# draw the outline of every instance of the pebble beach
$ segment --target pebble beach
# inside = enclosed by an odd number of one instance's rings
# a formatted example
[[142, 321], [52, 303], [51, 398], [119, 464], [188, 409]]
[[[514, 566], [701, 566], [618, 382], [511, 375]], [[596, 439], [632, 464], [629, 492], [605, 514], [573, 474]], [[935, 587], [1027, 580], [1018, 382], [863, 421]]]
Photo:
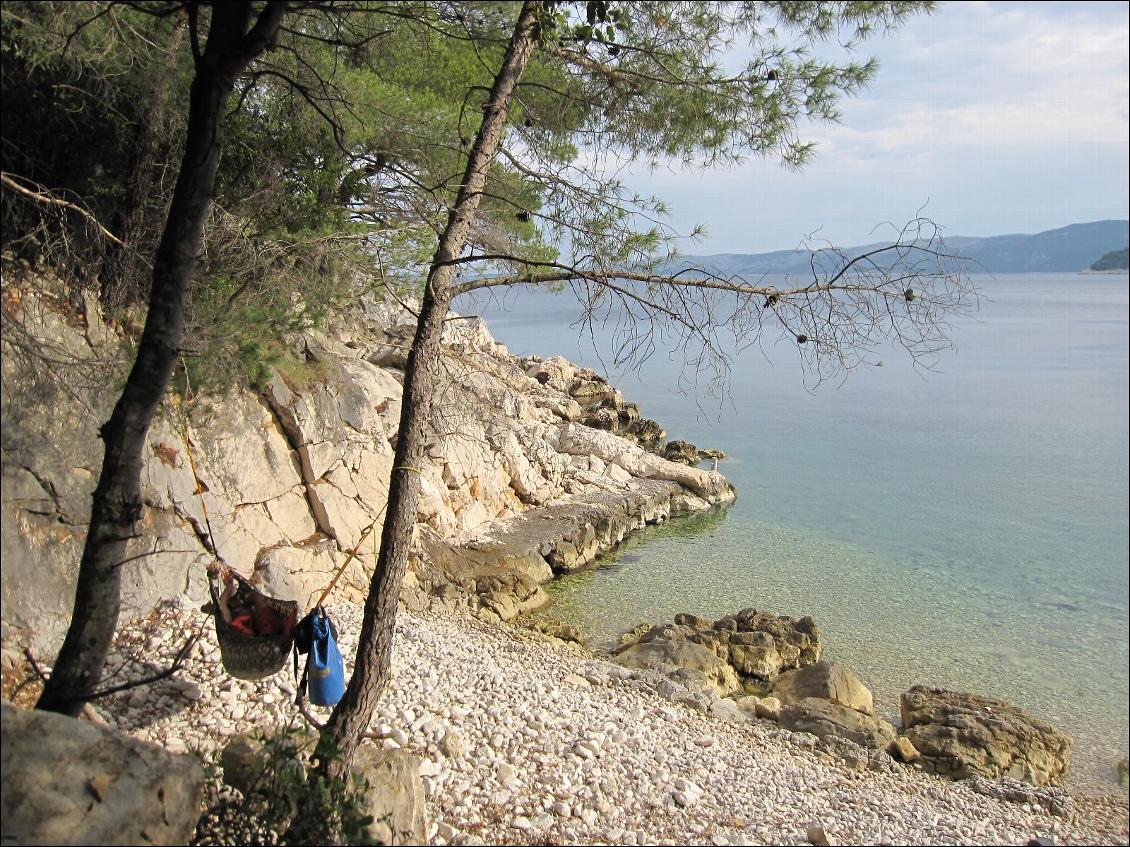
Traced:
[[[1029, 844], [1127, 844], [1127, 795], [1073, 796], [1063, 790], [975, 780], [953, 783], [902, 765], [880, 772], [851, 770], [819, 749], [815, 736], [785, 731], [769, 720], [722, 719], [666, 697], [670, 681], [650, 671], [629, 670], [578, 647], [524, 630], [441, 609], [398, 615], [392, 683], [370, 725], [385, 748], [406, 748], [419, 756], [429, 818], [428, 840], [435, 844]], [[233, 734], [302, 726], [290, 667], [257, 684], [233, 679], [224, 672], [210, 621], [184, 599], [121, 629], [113, 662], [123, 666], [120, 680], [146, 671], [129, 657], [143, 657], [150, 667], [167, 666], [189, 635], [199, 630], [201, 639], [175, 676], [104, 700], [97, 711], [109, 724], [177, 752], [194, 751], [209, 764]], [[362, 606], [338, 603], [328, 608], [339, 629], [348, 673], [361, 623]]]

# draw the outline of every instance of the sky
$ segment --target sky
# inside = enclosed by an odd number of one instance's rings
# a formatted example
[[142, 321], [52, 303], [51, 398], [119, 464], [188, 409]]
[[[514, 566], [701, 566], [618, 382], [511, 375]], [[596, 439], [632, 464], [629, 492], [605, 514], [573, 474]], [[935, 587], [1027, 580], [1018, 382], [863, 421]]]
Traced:
[[878, 78], [861, 94], [843, 101], [841, 124], [803, 124], [801, 136], [819, 142], [814, 159], [800, 172], [792, 172], [769, 160], [749, 160], [734, 168], [714, 171], [633, 170], [625, 181], [635, 190], [664, 198], [673, 209], [669, 222], [682, 233], [704, 222], [708, 237], [679, 245], [684, 254], [751, 253], [794, 248], [810, 233], [843, 247], [882, 239], [884, 222], [905, 223], [920, 211], [942, 226], [945, 235], [983, 236], [1036, 232], [1085, 221], [1130, 217], [1127, 183], [1130, 154], [1130, 4], [1123, 2], [944, 2], [932, 15], [915, 17], [894, 32], [865, 41], [855, 53], [879, 58]]

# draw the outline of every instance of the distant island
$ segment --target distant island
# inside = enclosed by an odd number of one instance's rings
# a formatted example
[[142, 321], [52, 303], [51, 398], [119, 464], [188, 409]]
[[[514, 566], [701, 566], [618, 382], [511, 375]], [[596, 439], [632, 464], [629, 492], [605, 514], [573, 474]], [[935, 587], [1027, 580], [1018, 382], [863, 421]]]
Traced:
[[1101, 258], [1091, 265], [1090, 270], [1095, 271], [1130, 270], [1130, 248], [1125, 247], [1120, 250], [1111, 251], [1102, 256]]
[[[1035, 234], [1015, 234], [986, 237], [951, 236], [945, 238], [947, 248], [968, 259], [967, 270], [974, 273], [1082, 272], [1110, 259], [1123, 262], [1118, 267], [1125, 268], [1127, 247], [1130, 242], [1130, 220], [1105, 220], [1071, 225]], [[678, 268], [701, 267], [726, 275], [745, 276], [776, 274], [809, 273], [814, 254], [813, 250], [796, 249], [757, 254], [727, 254], [684, 256], [676, 263]], [[843, 248], [843, 256], [854, 257], [883, 245], [879, 243]], [[817, 266], [827, 265], [829, 260], [816, 252]], [[1103, 256], [1096, 264], [1095, 256]]]

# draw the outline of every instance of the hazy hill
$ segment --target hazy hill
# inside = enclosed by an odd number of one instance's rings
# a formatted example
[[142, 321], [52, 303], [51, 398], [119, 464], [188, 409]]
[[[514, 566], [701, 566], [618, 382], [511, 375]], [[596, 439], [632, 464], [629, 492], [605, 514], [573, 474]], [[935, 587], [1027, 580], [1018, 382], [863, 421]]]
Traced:
[[1093, 271], [1126, 270], [1130, 269], [1130, 248], [1123, 248], [1122, 250], [1114, 251], [1105, 254], [1089, 268]]
[[[1015, 234], [985, 237], [954, 236], [945, 238], [948, 248], [970, 260], [968, 269], [973, 272], [1010, 273], [1035, 272], [1076, 272], [1088, 269], [1098, 256], [1126, 248], [1130, 242], [1130, 223], [1126, 220], [1106, 220], [1072, 225], [1035, 234]], [[703, 266], [731, 275], [752, 275], [768, 273], [803, 273], [808, 271], [812, 253], [806, 250], [786, 250], [757, 254], [721, 254], [684, 257], [680, 266]], [[843, 252], [851, 257], [881, 245], [877, 243], [846, 248]]]

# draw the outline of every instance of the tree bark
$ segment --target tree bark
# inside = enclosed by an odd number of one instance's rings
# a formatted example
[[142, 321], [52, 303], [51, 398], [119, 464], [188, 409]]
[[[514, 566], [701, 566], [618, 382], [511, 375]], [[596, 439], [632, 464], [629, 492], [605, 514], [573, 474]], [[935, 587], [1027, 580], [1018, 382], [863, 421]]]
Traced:
[[391, 652], [399, 592], [412, 543], [420, 492], [419, 471], [426, 443], [444, 320], [451, 298], [451, 285], [456, 261], [464, 251], [492, 162], [499, 151], [513, 93], [537, 44], [538, 34], [537, 16], [541, 3], [528, 0], [522, 6], [508, 47], [484, 108], [484, 118], [469, 153], [463, 181], [436, 250], [425, 287], [416, 333], [406, 364], [401, 418], [379, 555], [367, 597], [353, 675], [344, 696], [332, 714], [322, 733], [320, 748], [328, 753], [320, 762], [324, 773], [334, 779], [346, 779], [355, 752], [390, 675]]
[[135, 361], [111, 417], [99, 431], [106, 445], [102, 469], [93, 498], [91, 519], [79, 570], [72, 620], [52, 673], [37, 704], [37, 708], [76, 716], [100, 679], [120, 612], [120, 570], [142, 509], [140, 477], [147, 434], [174, 367], [182, 339], [186, 296], [202, 240], [203, 226], [210, 205], [223, 142], [223, 114], [238, 74], [260, 53], [280, 23], [287, 4], [270, 2], [249, 33], [252, 2], [215, 3], [206, 48], [198, 59], [191, 91], [185, 149], [165, 227], [155, 258], [148, 313]]

